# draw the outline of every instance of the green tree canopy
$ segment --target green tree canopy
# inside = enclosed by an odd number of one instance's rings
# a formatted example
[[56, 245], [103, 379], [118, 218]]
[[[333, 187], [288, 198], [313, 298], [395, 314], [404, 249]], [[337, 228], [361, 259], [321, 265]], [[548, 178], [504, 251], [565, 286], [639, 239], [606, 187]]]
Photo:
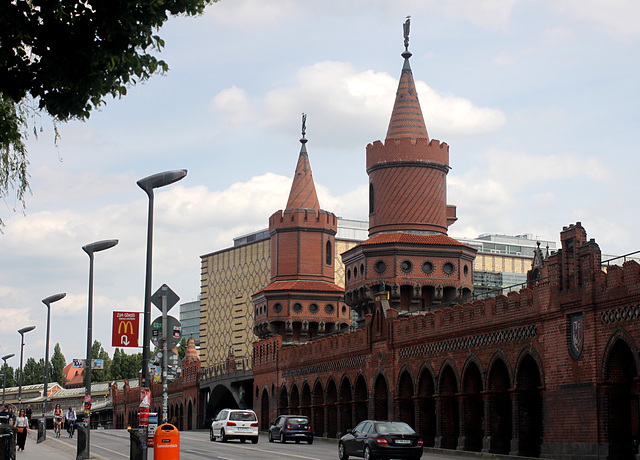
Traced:
[[14, 189], [17, 199], [24, 205], [24, 193], [28, 191], [27, 152], [24, 142], [37, 114], [43, 112], [53, 117], [54, 123], [75, 119], [86, 120], [93, 109], [105, 103], [105, 96], [121, 97], [127, 94], [127, 87], [148, 79], [155, 73], [168, 71], [168, 64], [150, 53], [162, 50], [165, 42], [156, 33], [171, 15], [200, 15], [206, 6], [218, 0], [18, 0], [0, 2], [0, 198], [6, 198]]
[[183, 337], [178, 345], [177, 349], [180, 359], [184, 359], [186, 352], [188, 343], [186, 337]]
[[44, 383], [44, 358], [42, 358], [37, 362], [33, 357], [29, 357], [23, 367], [23, 385], [32, 385], [37, 384]]
[[132, 379], [137, 378], [141, 369], [142, 359], [141, 353], [137, 353], [129, 355], [126, 354], [123, 349], [115, 348], [113, 360], [111, 367], [111, 376], [113, 380]]
[[1, 367], [3, 373], [6, 372], [6, 387], [10, 387], [17, 386], [16, 379], [15, 381], [14, 374], [14, 370], [12, 366], [7, 365], [5, 370], [4, 365]]
[[66, 361], [64, 356], [61, 351], [60, 344], [56, 343], [54, 347], [54, 352], [51, 358], [50, 372], [50, 376], [49, 380], [52, 382], [56, 382], [63, 386], [65, 382], [64, 381], [64, 375], [63, 370], [66, 365]]

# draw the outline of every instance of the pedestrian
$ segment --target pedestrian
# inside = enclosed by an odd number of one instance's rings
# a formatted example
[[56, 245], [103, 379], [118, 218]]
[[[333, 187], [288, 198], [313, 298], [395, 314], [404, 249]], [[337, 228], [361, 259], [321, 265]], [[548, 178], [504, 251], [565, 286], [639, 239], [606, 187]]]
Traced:
[[0, 411], [0, 423], [5, 424], [9, 424], [10, 422], [10, 416], [11, 414], [8, 409], [8, 407], [5, 403]]
[[27, 406], [25, 410], [25, 414], [28, 419], [29, 423], [29, 427], [33, 426], [32, 425], [31, 423], [32, 419], [32, 410], [29, 404]]
[[53, 412], [54, 430], [54, 432], [57, 438], [61, 437], [60, 436], [61, 428], [64, 414], [60, 406], [60, 404], [56, 404], [55, 408]]
[[67, 425], [67, 429], [70, 438], [73, 438], [73, 434], [74, 434], [77, 417], [76, 410], [71, 407], [69, 407], [67, 412], [66, 415]]
[[21, 409], [17, 418], [16, 417], [15, 426], [17, 430], [17, 441], [18, 451], [24, 451], [26, 438], [28, 433], [29, 427], [29, 421], [25, 413], [25, 409]]

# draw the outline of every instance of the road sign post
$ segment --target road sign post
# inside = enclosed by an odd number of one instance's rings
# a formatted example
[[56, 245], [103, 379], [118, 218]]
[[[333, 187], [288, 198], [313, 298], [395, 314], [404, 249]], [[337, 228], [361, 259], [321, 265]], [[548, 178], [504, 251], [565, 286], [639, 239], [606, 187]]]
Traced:
[[151, 300], [162, 312], [162, 374], [163, 396], [162, 423], [167, 423], [168, 405], [168, 382], [167, 378], [168, 366], [168, 340], [169, 342], [167, 314], [170, 309], [178, 302], [179, 298], [176, 293], [171, 290], [165, 283], [152, 295]]

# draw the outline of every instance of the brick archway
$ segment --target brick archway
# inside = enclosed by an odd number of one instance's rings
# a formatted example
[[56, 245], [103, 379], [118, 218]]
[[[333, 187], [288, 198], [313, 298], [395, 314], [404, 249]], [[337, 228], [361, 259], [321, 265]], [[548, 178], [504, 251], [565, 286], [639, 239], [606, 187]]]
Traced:
[[311, 407], [312, 411], [314, 435], [320, 437], [325, 435], [325, 425], [324, 402], [324, 392], [321, 381], [317, 380], [315, 383], [312, 396], [312, 403]]
[[291, 388], [291, 392], [290, 396], [288, 409], [287, 412], [291, 413], [295, 413], [306, 410], [305, 409], [309, 405], [305, 406], [303, 401], [303, 408], [300, 408], [300, 397], [299, 393], [298, 386], [294, 383]]
[[383, 374], [379, 374], [375, 381], [374, 390], [374, 418], [377, 420], [387, 420], [389, 417], [388, 403], [389, 399], [389, 392], [387, 382]]
[[325, 400], [327, 426], [326, 431], [326, 437], [335, 438], [337, 434], [338, 424], [337, 422], [338, 418], [338, 408], [337, 404], [338, 400], [336, 382], [332, 379], [330, 379], [327, 385]]
[[488, 387], [485, 396], [485, 439], [483, 448], [483, 452], [497, 453], [502, 454], [508, 454], [510, 450], [511, 437], [512, 431], [512, 410], [511, 397], [509, 391], [511, 387], [509, 373], [507, 366], [502, 358], [499, 357], [494, 360], [489, 371]]
[[401, 373], [398, 385], [398, 393], [396, 398], [397, 408], [397, 416], [398, 420], [406, 423], [415, 429], [417, 429], [415, 424], [414, 393], [413, 380], [410, 373], [406, 369]]
[[361, 373], [356, 380], [354, 400], [354, 408], [355, 416], [354, 425], [360, 422], [369, 418], [368, 411], [368, 391], [366, 381], [363, 375]]
[[437, 396], [437, 410], [438, 418], [437, 433], [435, 447], [453, 449], [457, 448], [459, 432], [459, 409], [457, 397], [458, 391], [458, 387], [456, 375], [451, 365], [448, 364], [443, 367], [440, 376], [439, 394]]
[[604, 421], [608, 444], [608, 459], [612, 460], [637, 458], [638, 450], [637, 441], [640, 436], [637, 420], [639, 419], [638, 372], [632, 351], [625, 340], [618, 338], [609, 349], [603, 374], [605, 379], [602, 389], [605, 414]]
[[278, 415], [283, 414], [289, 412], [288, 408], [289, 406], [289, 399], [286, 385], [282, 385], [279, 396], [278, 405], [278, 414], [275, 415]]
[[484, 408], [482, 395], [483, 387], [481, 370], [476, 362], [472, 361], [467, 366], [464, 372], [462, 380], [462, 394], [460, 398], [460, 412], [461, 416], [460, 425], [460, 436], [458, 447], [460, 449], [472, 451], [480, 451], [482, 448], [482, 442], [484, 435]]
[[511, 445], [516, 448], [510, 453], [530, 457], [538, 457], [540, 453], [543, 434], [543, 401], [541, 392], [542, 382], [541, 373], [537, 362], [531, 354], [527, 353], [518, 365], [516, 377], [516, 388], [514, 392], [515, 408], [515, 426], [516, 442]]
[[340, 385], [339, 404], [340, 411], [339, 422], [339, 431], [338, 436], [345, 434], [347, 429], [353, 428], [354, 424], [352, 418], [352, 407], [351, 403], [353, 399], [353, 396], [350, 382], [347, 376], [344, 376]]
[[265, 430], [269, 428], [270, 407], [268, 390], [265, 388], [262, 392], [261, 403], [260, 416], [261, 414], [260, 423], [260, 429]]
[[417, 425], [416, 429], [421, 434], [425, 446], [434, 447], [436, 432], [436, 411], [434, 393], [435, 386], [433, 376], [431, 372], [428, 368], [424, 368], [419, 377], [417, 390], [419, 407]]
[[[311, 391], [309, 385], [307, 381], [305, 381], [302, 386], [302, 392], [299, 406], [301, 407], [296, 406], [296, 412], [306, 416], [311, 420], [312, 418], [311, 406], [312, 404], [311, 395]], [[314, 430], [316, 429], [314, 426]]]

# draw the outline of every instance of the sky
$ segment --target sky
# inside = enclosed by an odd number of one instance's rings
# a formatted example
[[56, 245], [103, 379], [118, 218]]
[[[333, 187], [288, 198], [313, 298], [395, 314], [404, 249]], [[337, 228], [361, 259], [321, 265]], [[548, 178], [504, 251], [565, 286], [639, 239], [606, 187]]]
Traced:
[[[37, 326], [25, 336], [24, 357], [44, 358], [46, 333], [45, 297], [64, 291], [67, 297], [51, 305], [50, 354], [58, 342], [67, 361], [86, 356], [89, 258], [81, 247], [97, 240], [119, 239], [117, 247], [94, 254], [93, 336], [111, 353], [112, 311], [143, 311], [148, 198], [135, 181], [165, 170], [188, 169], [186, 178], [155, 193], [152, 293], [165, 283], [185, 302], [197, 300], [200, 288], [200, 256], [233, 246], [234, 237], [268, 227], [268, 216], [285, 206], [300, 149], [301, 113], [307, 113], [307, 148], [321, 207], [347, 219], [368, 220], [365, 145], [385, 137], [403, 61], [403, 21], [411, 15], [410, 61], [430, 137], [450, 144], [450, 171], [447, 178], [449, 204], [457, 205], [458, 221], [448, 230], [451, 237], [476, 237], [482, 233], [528, 234], [556, 242], [563, 227], [579, 221], [606, 254], [626, 254], [640, 249], [634, 229], [640, 227], [640, 214], [636, 212], [640, 101], [640, 3], [630, 0], [328, 0], [312, 2], [300, 0], [221, 0], [196, 18], [172, 17], [158, 33], [167, 43], [159, 56], [170, 64], [169, 72], [134, 87], [120, 100], [109, 99], [87, 122], [72, 122], [59, 126], [61, 138], [55, 145], [51, 120], [44, 116], [36, 121], [41, 132], [28, 140], [31, 191], [24, 211], [10, 197], [0, 203], [0, 215], [5, 223], [0, 239], [0, 355], [16, 353], [7, 363], [19, 368], [20, 327]], [[169, 313], [178, 317], [178, 305]]]

